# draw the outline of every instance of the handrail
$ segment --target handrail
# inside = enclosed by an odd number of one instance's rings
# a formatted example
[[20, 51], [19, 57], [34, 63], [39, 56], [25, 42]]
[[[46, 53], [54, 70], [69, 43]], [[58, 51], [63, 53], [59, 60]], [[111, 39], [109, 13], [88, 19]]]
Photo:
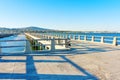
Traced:
[[23, 40], [0, 40], [0, 42], [8, 42], [19, 41], [27, 41], [25, 39]]
[[[120, 37], [118, 36], [104, 36], [90, 35], [85, 35], [71, 34], [67, 34], [65, 35], [64, 33], [64, 36], [66, 36], [70, 38], [72, 40], [78, 40], [83, 41], [96, 42], [99, 40], [99, 43], [106, 43], [110, 44], [115, 45], [115, 46], [120, 45], [120, 40], [117, 39], [120, 39]], [[56, 34], [56, 36], [60, 37], [59, 36], [59, 35]], [[53, 35], [52, 35], [53, 37], [55, 36]], [[62, 34], [61, 35], [62, 37]], [[119, 43], [119, 44], [118, 45], [118, 43]]]
[[[49, 33], [40, 33], [37, 35], [44, 37], [48, 37], [49, 36], [57, 38], [70, 38], [72, 40], [87, 41], [90, 42], [96, 42], [104, 44], [104, 43], [107, 44], [105, 43], [110, 44], [111, 44], [115, 46], [120, 45], [120, 39], [119, 41], [120, 37], [120, 36], [103, 36], [97, 35], [93, 35], [89, 34], [91, 35], [87, 35], [81, 34], [83, 35], [75, 34], [71, 34], [67, 33], [69, 34], [65, 33], [61, 34], [53, 33], [47, 34]], [[30, 34], [36, 35], [36, 33], [32, 33]]]
[[0, 46], [0, 48], [7, 48], [18, 47], [26, 47], [24, 46]]
[[[28, 44], [29, 40], [0, 40], [0, 43], [1, 45], [1, 42], [13, 42], [22, 41], [26, 41], [26, 45], [22, 45], [18, 46], [20, 45], [13, 46], [15, 45], [11, 46], [2, 46], [0, 45], [0, 54], [2, 52], [2, 48], [7, 48], [20, 47], [25, 47], [25, 53], [30, 53], [30, 49], [29, 48], [30, 44], [29, 43]], [[47, 41], [45, 40], [50, 40], [50, 43], [48, 44], [49, 43], [45, 44], [41, 43], [43, 45], [51, 47], [51, 51], [55, 51], [56, 49], [55, 50], [55, 45], [69, 45], [66, 43], [56, 43], [55, 40], [68, 40], [66, 39], [33, 39], [33, 41], [37, 41], [35, 40], [40, 41], [44, 41], [42, 40]], [[34, 46], [40, 46], [40, 43], [35, 44], [32, 44], [31, 47]]]

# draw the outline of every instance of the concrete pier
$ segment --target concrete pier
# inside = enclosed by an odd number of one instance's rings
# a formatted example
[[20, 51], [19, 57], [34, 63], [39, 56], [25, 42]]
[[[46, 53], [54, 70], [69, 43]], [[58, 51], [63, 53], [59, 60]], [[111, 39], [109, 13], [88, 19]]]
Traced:
[[[27, 33], [24, 34], [28, 37], [29, 37], [34, 40], [37, 40], [37, 42], [45, 46], [45, 48], [50, 50], [53, 51], [61, 49], [61, 50], [64, 49], [62, 50], [69, 49], [67, 46], [58, 45], [62, 43], [61, 42], [60, 40], [65, 40], [64, 43], [61, 44], [66, 45], [67, 44], [66, 39], [57, 39], [59, 38], [55, 39], [57, 38], [50, 36], [44, 36], [46, 35], [40, 36], [38, 37], [37, 35], [37, 37]], [[60, 42], [59, 43], [57, 46], [56, 44], [55, 40], [56, 42], [56, 40]], [[48, 39], [49, 38], [51, 39]], [[48, 40], [49, 40], [49, 41], [48, 42]]]
[[9, 79], [15, 79], [32, 80], [30, 79], [39, 80], [88, 80], [86, 79], [96, 80], [100, 79], [101, 80], [118, 80], [120, 79], [119, 74], [120, 76], [120, 68], [119, 70], [120, 64], [120, 60], [119, 62], [120, 56], [120, 47], [114, 47], [97, 44], [89, 43], [85, 42], [75, 41], [72, 40], [71, 42], [72, 44], [71, 48], [73, 48], [69, 51], [63, 51], [47, 53], [39, 53], [41, 52], [35, 53], [33, 52], [29, 54], [12, 54], [6, 55], [2, 54], [0, 60], [0, 78], [1, 80], [4, 79], [4, 80]]
[[[120, 44], [116, 44], [119, 43], [120, 43], [120, 40], [119, 41], [118, 38], [120, 39], [120, 38], [120, 37], [113, 36], [115, 37], [111, 36], [91, 36], [91, 37], [88, 41], [87, 39], [89, 35], [88, 36], [86, 35], [73, 35], [69, 34], [70, 41], [71, 40], [76, 40], [86, 42], [97, 43], [101, 44], [105, 44], [106, 46], [106, 44], [110, 45], [119, 46]], [[60, 38], [64, 36], [65, 35], [60, 34], [60, 36], [58, 36]], [[56, 34], [52, 35], [49, 35], [55, 37], [57, 36], [54, 36]], [[69, 36], [65, 37], [68, 38], [68, 37]], [[80, 38], [83, 37], [83, 39]], [[108, 39], [111, 38], [111, 40]], [[109, 40], [105, 40], [106, 39], [107, 39]], [[66, 35], [68, 35], [67, 33]], [[77, 40], [76, 38], [77, 36]], [[108, 43], [106, 42], [108, 41]], [[98, 38], [100, 39], [97, 39]], [[112, 40], [112, 38], [113, 38], [113, 39]], [[97, 41], [98, 40], [100, 41]], [[109, 43], [110, 42], [112, 43]]]
[[[117, 42], [117, 37], [114, 37], [112, 45], [114, 46], [109, 45], [105, 45], [105, 37], [100, 39], [102, 40], [99, 42], [95, 42], [95, 37], [93, 36], [91, 40], [92, 41], [87, 41], [87, 38], [83, 38], [86, 40], [81, 40], [79, 39], [77, 40], [73, 38], [71, 40], [71, 49], [62, 51], [63, 50], [57, 51], [56, 50], [57, 46], [63, 47], [66, 48], [66, 46], [61, 45], [54, 45], [57, 44], [61, 44], [61, 42], [67, 43], [66, 42], [67, 39], [61, 40], [62, 39], [58, 36], [57, 35], [55, 36], [49, 35], [51, 36], [45, 36], [48, 34], [41, 35], [37, 34], [35, 37], [32, 33], [30, 34], [26, 34], [30, 39], [38, 42], [47, 46], [51, 47], [50, 51], [48, 52], [35, 52], [30, 50], [30, 45], [27, 41], [26, 44], [26, 49], [24, 53], [17, 53], [11, 54], [9, 53], [5, 54], [1, 53], [0, 56], [1, 56], [0, 61], [0, 80], [25, 80], [33, 80], [31, 79], [38, 80], [120, 80], [120, 76], [119, 78], [120, 72], [120, 50], [120, 46], [115, 46]], [[43, 41], [40, 40], [44, 39], [43, 40]], [[58, 41], [55, 40], [58, 39]], [[46, 45], [49, 44], [51, 45]]]

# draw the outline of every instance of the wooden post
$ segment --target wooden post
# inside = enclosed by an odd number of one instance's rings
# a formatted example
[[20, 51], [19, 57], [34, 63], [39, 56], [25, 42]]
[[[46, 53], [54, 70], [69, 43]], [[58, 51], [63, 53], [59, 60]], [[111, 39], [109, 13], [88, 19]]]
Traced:
[[93, 35], [91, 41], [94, 42], [94, 37]]
[[101, 43], [104, 43], [104, 37], [102, 35], [101, 39]]
[[117, 46], [117, 37], [114, 37], [113, 40], [113, 45]]

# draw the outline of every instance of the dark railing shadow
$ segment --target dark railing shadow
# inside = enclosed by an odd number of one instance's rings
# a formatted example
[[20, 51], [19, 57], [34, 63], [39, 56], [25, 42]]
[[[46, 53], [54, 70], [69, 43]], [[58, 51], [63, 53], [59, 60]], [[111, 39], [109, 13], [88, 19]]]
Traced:
[[[77, 65], [77, 64], [73, 62], [65, 56], [63, 55], [57, 56], [59, 57], [63, 60], [34, 60], [33, 57], [38, 55], [24, 55], [22, 56], [26, 56], [26, 60], [19, 60], [3, 59], [1, 57], [0, 62], [1, 63], [12, 63], [17, 62], [19, 63], [24, 62], [26, 63], [25, 67], [26, 65], [26, 73], [0, 73], [0, 79], [17, 79], [32, 80], [86, 80], [88, 79], [93, 80], [97, 80], [99, 79], [95, 76], [91, 74], [87, 71], [81, 67]], [[76, 75], [72, 75], [58, 74], [41, 74], [37, 73], [36, 67], [35, 66], [35, 62], [51, 63], [67, 63], [71, 65], [79, 71], [83, 73], [84, 74], [86, 75], [78, 75], [80, 74]], [[43, 56], [42, 54], [41, 56]], [[46, 56], [48, 56], [47, 54]], [[4, 55], [3, 57], [5, 57]]]

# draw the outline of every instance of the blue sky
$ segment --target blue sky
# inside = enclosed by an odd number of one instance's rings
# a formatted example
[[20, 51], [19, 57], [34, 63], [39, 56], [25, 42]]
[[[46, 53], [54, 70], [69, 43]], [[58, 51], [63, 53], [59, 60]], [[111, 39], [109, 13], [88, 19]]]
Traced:
[[37, 26], [45, 28], [55, 29], [64, 30], [68, 30], [87, 31], [120, 31], [120, 0], [0, 0], [0, 27], [18, 27]]

